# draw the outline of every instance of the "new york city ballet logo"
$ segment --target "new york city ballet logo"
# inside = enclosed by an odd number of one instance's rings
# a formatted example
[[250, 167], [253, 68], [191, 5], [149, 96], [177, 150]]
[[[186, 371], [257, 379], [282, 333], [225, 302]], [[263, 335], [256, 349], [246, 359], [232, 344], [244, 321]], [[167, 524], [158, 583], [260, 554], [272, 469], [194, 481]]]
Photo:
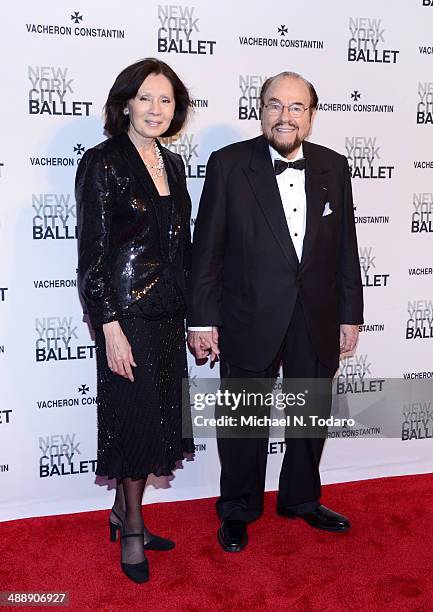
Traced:
[[370, 136], [345, 136], [345, 144], [346, 156], [348, 159], [352, 178], [365, 179], [391, 179], [395, 170], [395, 166], [385, 165], [382, 160], [382, 153], [376, 137]]
[[78, 166], [78, 165], [86, 148], [82, 144], [78, 143], [67, 151], [53, 155], [31, 156], [29, 157], [30, 165], [36, 167], [51, 167], [55, 168], [74, 167]]
[[426, 234], [433, 233], [433, 193], [425, 192], [413, 193], [412, 202], [411, 227], [411, 233], [422, 234]]
[[200, 37], [199, 19], [194, 6], [166, 5], [158, 5], [157, 9], [158, 25], [157, 49], [159, 53], [170, 53], [200, 55], [213, 55], [215, 51], [216, 41]]
[[76, 211], [76, 204], [71, 194], [67, 193], [34, 193], [31, 198], [32, 214], [32, 234], [34, 240], [72, 240], [77, 238]]
[[359, 257], [363, 287], [385, 287], [389, 285], [390, 273], [379, 273], [376, 259], [376, 255], [374, 255], [372, 247], [359, 247]]
[[426, 299], [419, 299], [410, 301], [409, 300], [407, 308], [408, 318], [406, 324], [406, 340], [418, 340], [433, 339], [433, 301]]
[[28, 65], [27, 74], [30, 85], [28, 92], [28, 111], [30, 115], [61, 116], [89, 116], [92, 102], [80, 99], [76, 99], [74, 79], [70, 75], [68, 67], [50, 66]]
[[324, 40], [306, 39], [300, 36], [298, 31], [292, 32], [292, 25], [289, 32], [289, 25], [281, 24], [276, 26], [273, 33], [247, 34], [244, 33], [238, 36], [238, 41], [241, 46], [254, 46], [304, 50], [309, 49], [322, 50], [324, 47]]
[[249, 74], [245, 75], [239, 75], [239, 90], [238, 113], [238, 120], [261, 120], [261, 115], [260, 92], [263, 84], [267, 77], [260, 75], [254, 75]]
[[162, 140], [163, 144], [170, 150], [180, 155], [184, 161], [186, 177], [189, 179], [205, 178], [206, 172], [206, 163], [201, 163], [198, 143], [195, 140], [195, 135], [192, 133], [182, 133]]
[[433, 125], [433, 82], [418, 82], [418, 97], [416, 119], [416, 123], [426, 125], [428, 124]]
[[394, 104], [387, 103], [383, 100], [372, 100], [370, 96], [359, 90], [355, 89], [347, 96], [346, 100], [326, 100], [318, 102], [317, 110], [328, 112], [347, 112], [359, 114], [369, 113], [380, 114], [390, 114], [394, 112]]
[[95, 354], [95, 348], [94, 344], [84, 343], [80, 340], [80, 331], [84, 331], [85, 326], [82, 324], [79, 326], [75, 324], [72, 316], [43, 316], [35, 319], [35, 361], [41, 363], [90, 359], [94, 358]]
[[39, 436], [38, 440], [38, 444], [40, 452], [39, 463], [39, 472], [40, 478], [58, 476], [68, 476], [89, 473], [94, 473], [96, 469], [96, 459], [92, 459], [84, 458], [81, 448], [81, 443], [77, 438], [76, 433], [62, 433]]
[[385, 379], [375, 377], [373, 373], [372, 363], [366, 353], [356, 353], [355, 355], [342, 359], [340, 362], [338, 375], [336, 381], [336, 391], [337, 395], [364, 393], [373, 393], [382, 391], [385, 384]]
[[433, 409], [431, 401], [419, 401], [417, 402], [411, 402], [403, 405], [402, 412], [402, 423], [401, 440], [406, 441], [424, 439], [433, 439]]
[[78, 11], [73, 11], [69, 16], [65, 16], [65, 21], [68, 24], [38, 23], [25, 23], [27, 34], [36, 35], [60, 36], [82, 38], [98, 38], [121, 39], [125, 39], [125, 31], [122, 29], [107, 27], [103, 27], [93, 24], [88, 25], [84, 15]]
[[398, 50], [386, 48], [385, 41], [385, 31], [381, 19], [366, 17], [349, 17], [349, 36], [347, 58], [348, 62], [357, 62], [387, 64], [396, 64], [399, 52]]
[[69, 409], [69, 408], [73, 409], [81, 406], [96, 405], [97, 403], [97, 396], [93, 394], [88, 384], [84, 383], [76, 386], [68, 396], [64, 397], [48, 397], [36, 400], [36, 404], [37, 410], [44, 410]]

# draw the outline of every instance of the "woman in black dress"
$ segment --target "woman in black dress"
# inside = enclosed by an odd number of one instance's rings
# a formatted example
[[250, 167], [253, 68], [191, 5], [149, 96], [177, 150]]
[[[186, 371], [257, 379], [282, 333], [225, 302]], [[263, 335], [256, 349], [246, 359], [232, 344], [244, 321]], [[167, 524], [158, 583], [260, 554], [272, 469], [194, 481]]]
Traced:
[[187, 89], [170, 67], [159, 60], [148, 58], [128, 67], [120, 73], [109, 93], [105, 108], [105, 130], [112, 137], [84, 153], [77, 172], [76, 191], [78, 230], [78, 276], [80, 292], [95, 332], [98, 386], [98, 435], [97, 474], [117, 479], [116, 497], [110, 516], [110, 536], [114, 542], [120, 529], [122, 548], [121, 566], [126, 575], [136, 582], [148, 580], [148, 566], [144, 549], [168, 550], [174, 546], [173, 542], [152, 534], [144, 526], [141, 510], [143, 492], [148, 474], [169, 475], [178, 461], [193, 450], [193, 440], [182, 436], [182, 379], [187, 376], [184, 324], [185, 304], [185, 280], [190, 252], [190, 199], [187, 191], [184, 167], [181, 157], [161, 146], [156, 137], [174, 135], [181, 129], [187, 117], [190, 101]]

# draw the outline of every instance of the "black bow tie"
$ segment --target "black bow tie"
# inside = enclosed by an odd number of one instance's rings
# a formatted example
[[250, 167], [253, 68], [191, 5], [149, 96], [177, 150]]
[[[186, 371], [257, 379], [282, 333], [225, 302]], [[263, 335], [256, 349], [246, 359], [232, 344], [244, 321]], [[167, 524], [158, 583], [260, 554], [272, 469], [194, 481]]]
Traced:
[[298, 170], [305, 170], [305, 158], [301, 158], [293, 162], [288, 162], [278, 159], [274, 159], [274, 166], [275, 174], [278, 175], [285, 171], [288, 168], [292, 168]]

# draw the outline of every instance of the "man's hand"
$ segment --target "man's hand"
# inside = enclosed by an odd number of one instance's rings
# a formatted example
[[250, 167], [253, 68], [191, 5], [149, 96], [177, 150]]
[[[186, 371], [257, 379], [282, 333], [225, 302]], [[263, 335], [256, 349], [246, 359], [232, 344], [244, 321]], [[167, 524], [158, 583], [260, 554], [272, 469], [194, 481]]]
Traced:
[[210, 356], [211, 363], [215, 361], [219, 355], [218, 340], [218, 328], [213, 326], [211, 331], [188, 331], [187, 339], [190, 349], [197, 359], [205, 359]]
[[358, 340], [359, 334], [359, 325], [342, 324], [340, 327], [340, 354], [351, 353], [355, 348]]
[[113, 321], [103, 325], [103, 329], [105, 337], [107, 361], [111, 371], [134, 382], [134, 378], [131, 366], [137, 367], [133, 357], [131, 347], [118, 321]]

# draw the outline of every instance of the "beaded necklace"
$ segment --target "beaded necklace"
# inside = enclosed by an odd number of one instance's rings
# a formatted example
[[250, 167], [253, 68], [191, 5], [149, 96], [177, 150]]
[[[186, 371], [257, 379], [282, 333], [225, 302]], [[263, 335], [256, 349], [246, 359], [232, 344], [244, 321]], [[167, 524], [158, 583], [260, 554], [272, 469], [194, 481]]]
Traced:
[[159, 178], [163, 175], [164, 169], [164, 163], [162, 155], [155, 141], [154, 144], [154, 151], [156, 156], [158, 160], [158, 164], [154, 165], [149, 164], [144, 161], [145, 165], [149, 172], [151, 176], [155, 179]]

